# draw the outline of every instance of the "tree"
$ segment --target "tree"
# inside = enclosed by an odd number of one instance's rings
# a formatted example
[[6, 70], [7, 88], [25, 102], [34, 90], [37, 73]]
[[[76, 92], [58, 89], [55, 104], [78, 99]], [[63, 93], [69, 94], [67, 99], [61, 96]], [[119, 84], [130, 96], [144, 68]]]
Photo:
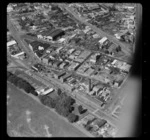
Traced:
[[17, 86], [22, 89], [24, 88], [24, 84], [25, 84], [24, 80], [20, 78], [18, 81]]
[[31, 93], [32, 94], [36, 96], [38, 96], [38, 93], [34, 90], [32, 90]]
[[50, 97], [50, 100], [49, 107], [54, 108], [56, 107], [56, 100], [55, 100]]
[[17, 83], [18, 79], [16, 75], [13, 75], [9, 78], [11, 78], [11, 82], [16, 86], [17, 86]]
[[62, 105], [60, 104], [58, 103], [60, 102], [57, 102], [55, 108], [56, 112], [61, 115], [62, 115], [63, 109]]
[[81, 115], [83, 111], [83, 108], [80, 104], [78, 107], [78, 110]]
[[43, 96], [39, 96], [39, 98], [42, 104], [46, 105], [46, 107], [49, 103], [50, 99], [50, 97], [45, 95], [46, 96], [41, 95]]
[[75, 113], [70, 113], [67, 118], [68, 118], [69, 122], [73, 123], [74, 122], [78, 121], [79, 117], [80, 116], [73, 114]]
[[74, 109], [74, 107], [72, 106], [70, 106], [69, 110], [70, 114]]
[[61, 89], [58, 88], [57, 93], [59, 96], [60, 96], [62, 92]]
[[86, 125], [85, 127], [87, 131], [91, 131], [93, 127], [90, 125]]

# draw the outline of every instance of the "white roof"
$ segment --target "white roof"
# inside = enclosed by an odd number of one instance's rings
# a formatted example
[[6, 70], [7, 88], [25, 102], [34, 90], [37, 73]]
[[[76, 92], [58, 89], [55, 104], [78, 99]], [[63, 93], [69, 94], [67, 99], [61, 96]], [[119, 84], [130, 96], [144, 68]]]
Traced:
[[15, 55], [12, 56], [17, 57], [25, 53], [23, 52], [21, 52]]
[[8, 47], [17, 43], [15, 40], [14, 40], [7, 42], [7, 47]]
[[99, 39], [99, 43], [101, 43], [101, 44], [108, 39], [106, 38], [108, 37], [103, 37], [100, 41]]
[[44, 50], [44, 48], [40, 46], [37, 48], [40, 50]]
[[66, 40], [67, 39], [63, 38], [61, 38], [57, 41], [62, 42]]
[[64, 47], [61, 47], [56, 50], [58, 52]]
[[115, 59], [111, 64], [113, 65], [114, 64], [118, 61]]
[[53, 91], [55, 89], [51, 88], [42, 93], [42, 95], [45, 95]]

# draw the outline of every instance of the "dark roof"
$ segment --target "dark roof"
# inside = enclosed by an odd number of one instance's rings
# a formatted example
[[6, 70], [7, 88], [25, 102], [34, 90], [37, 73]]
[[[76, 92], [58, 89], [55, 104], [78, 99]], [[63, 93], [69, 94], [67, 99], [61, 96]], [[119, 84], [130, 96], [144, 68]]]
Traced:
[[54, 37], [59, 34], [64, 32], [64, 31], [60, 29], [57, 29], [51, 33], [50, 36]]
[[55, 29], [51, 29], [53, 30], [44, 31], [38, 34], [40, 34], [44, 36], [50, 36], [53, 31], [55, 31]]
[[95, 123], [96, 124], [100, 127], [101, 127], [107, 123], [107, 121], [103, 119], [99, 120], [96, 120]]
[[[45, 50], [49, 47], [50, 47], [50, 45], [45, 43], [43, 43], [36, 41], [31, 42], [30, 44], [32, 47], [34, 52], [40, 57], [42, 56]], [[40, 46], [44, 48], [44, 50], [39, 50], [38, 47]]]
[[38, 34], [40, 34], [44, 36], [52, 36], [53, 37], [65, 31], [62, 30], [60, 29], [51, 29], [53, 30], [44, 31]]
[[30, 43], [32, 47], [36, 47], [40, 46], [45, 47], [49, 47], [50, 45], [46, 43], [43, 43], [38, 41], [34, 41]]

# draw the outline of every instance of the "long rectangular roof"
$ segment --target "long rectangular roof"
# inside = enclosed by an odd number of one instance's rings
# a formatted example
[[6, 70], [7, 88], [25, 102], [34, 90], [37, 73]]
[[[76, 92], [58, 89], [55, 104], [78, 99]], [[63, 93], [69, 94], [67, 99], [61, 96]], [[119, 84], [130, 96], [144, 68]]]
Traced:
[[53, 37], [62, 32], [64, 31], [60, 29], [52, 29], [54, 30], [45, 31], [41, 33], [43, 36], [52, 36]]

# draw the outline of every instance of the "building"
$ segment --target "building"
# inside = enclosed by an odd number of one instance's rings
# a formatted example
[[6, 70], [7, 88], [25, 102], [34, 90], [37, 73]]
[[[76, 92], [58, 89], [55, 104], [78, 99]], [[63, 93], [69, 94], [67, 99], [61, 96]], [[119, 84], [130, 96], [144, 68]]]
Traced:
[[63, 30], [59, 29], [54, 29], [56, 30], [47, 31], [37, 35], [38, 38], [41, 39], [50, 40], [54, 40], [54, 41], [59, 37], [61, 37], [66, 34], [65, 33]]
[[42, 94], [40, 93], [44, 92], [44, 88], [42, 87], [41, 87], [37, 89], [36, 88], [36, 92], [39, 94]]
[[65, 33], [64, 31], [60, 29], [56, 29], [56, 30], [52, 32], [50, 36], [51, 36], [54, 41], [59, 37], [61, 37], [66, 34]]
[[65, 43], [66, 42], [66, 38], [61, 38], [57, 41], [60, 43]]
[[100, 41], [99, 39], [99, 43], [102, 45], [107, 39], [107, 37], [103, 37]]
[[7, 47], [9, 47], [18, 43], [14, 40], [10, 40], [12, 41], [7, 42]]
[[74, 62], [72, 63], [71, 64], [68, 68], [68, 70], [73, 71], [71, 70], [76, 70], [78, 68], [79, 64], [79, 63]]
[[73, 48], [69, 50], [68, 49], [69, 54], [73, 54], [71, 53], [75, 52], [75, 49]]
[[66, 64], [64, 61], [63, 63], [61, 63], [59, 67], [62, 69], [63, 69]]
[[103, 86], [102, 85], [98, 85], [93, 87], [93, 91], [95, 91], [95, 95], [98, 96], [99, 96], [100, 92], [103, 88]]
[[12, 11], [13, 11], [13, 7], [9, 4], [7, 7], [7, 11], [8, 13]]
[[54, 61], [53, 66], [56, 68], [63, 62], [58, 60], [56, 61]]
[[84, 59], [91, 54], [91, 52], [86, 50], [84, 51], [80, 54], [78, 58], [83, 58]]
[[34, 41], [30, 43], [29, 46], [31, 50], [35, 53], [37, 57], [42, 57], [44, 53], [50, 46], [49, 44], [38, 42], [40, 41]]
[[86, 33], [92, 29], [88, 26], [87, 27], [86, 25], [85, 30], [82, 31], [85, 33]]
[[62, 48], [63, 50], [63, 47], [60, 47], [56, 49], [56, 52], [59, 53]]
[[49, 57], [44, 57], [43, 59], [42, 57], [42, 62], [46, 64], [50, 63], [49, 62]]
[[90, 76], [94, 71], [94, 69], [90, 68], [85, 72], [86, 74], [86, 75]]
[[66, 81], [70, 76], [71, 78], [71, 74], [65, 74], [67, 75], [63, 75], [60, 79], [60, 80], [62, 83]]
[[21, 58], [21, 55], [23, 60], [25, 52], [21, 52], [14, 55], [10, 55], [13, 57], [22, 59]]
[[54, 91], [54, 89], [53, 88], [49, 88], [45, 90], [43, 90], [45, 91], [40, 94], [42, 95], [46, 95]]
[[54, 74], [55, 79], [61, 79], [59, 78], [66, 74], [66, 72], [64, 71], [60, 72], [57, 73], [56, 71]]

